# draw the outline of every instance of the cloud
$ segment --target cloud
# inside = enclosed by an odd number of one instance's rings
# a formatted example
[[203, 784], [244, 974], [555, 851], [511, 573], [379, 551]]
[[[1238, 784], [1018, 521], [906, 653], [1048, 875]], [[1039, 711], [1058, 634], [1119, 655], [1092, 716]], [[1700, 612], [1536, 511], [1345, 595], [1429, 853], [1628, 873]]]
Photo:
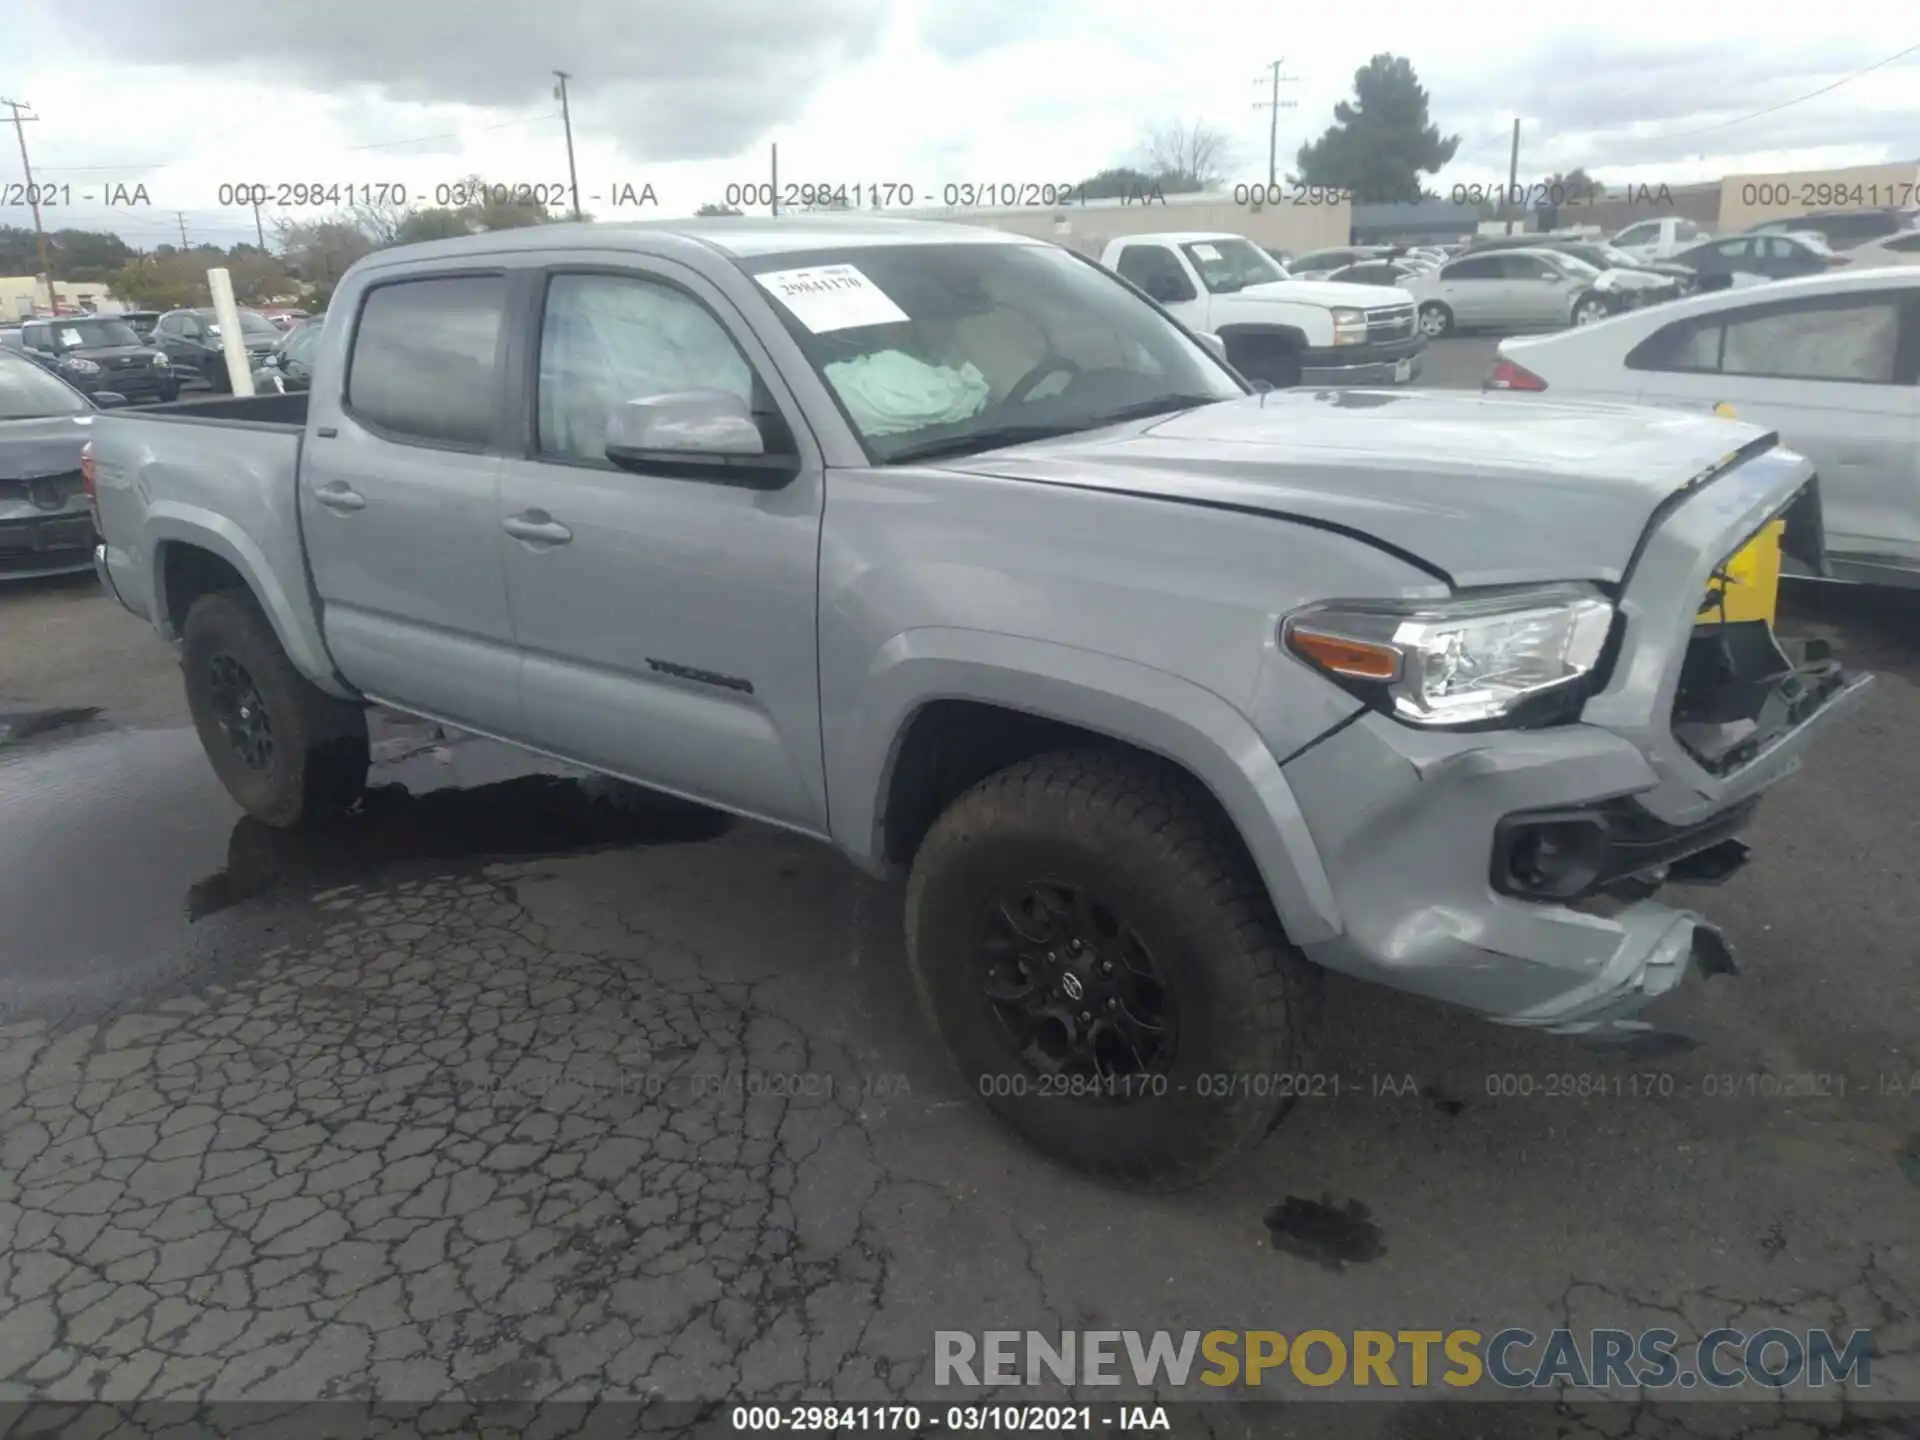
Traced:
[[625, 152], [648, 160], [702, 159], [732, 155], [771, 127], [797, 117], [830, 76], [873, 51], [885, 24], [888, 0], [711, 0], [633, 5], [597, 0], [284, 0], [235, 6], [226, 0], [94, 0], [82, 7], [65, 0], [13, 0], [28, 9], [24, 27], [94, 61], [189, 72], [204, 82], [272, 78], [335, 94], [356, 92], [393, 103], [519, 108], [550, 106], [551, 68], [569, 69], [578, 126], [615, 135]]

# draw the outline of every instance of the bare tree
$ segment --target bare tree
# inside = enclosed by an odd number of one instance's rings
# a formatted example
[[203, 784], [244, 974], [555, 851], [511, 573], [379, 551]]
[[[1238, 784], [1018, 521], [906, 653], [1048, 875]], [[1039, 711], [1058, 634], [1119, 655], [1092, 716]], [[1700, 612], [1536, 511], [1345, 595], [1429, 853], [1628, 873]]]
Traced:
[[1162, 186], [1169, 189], [1202, 190], [1221, 183], [1231, 149], [1231, 142], [1224, 132], [1199, 120], [1172, 122], [1157, 126], [1150, 131], [1143, 146], [1147, 160], [1147, 168]]

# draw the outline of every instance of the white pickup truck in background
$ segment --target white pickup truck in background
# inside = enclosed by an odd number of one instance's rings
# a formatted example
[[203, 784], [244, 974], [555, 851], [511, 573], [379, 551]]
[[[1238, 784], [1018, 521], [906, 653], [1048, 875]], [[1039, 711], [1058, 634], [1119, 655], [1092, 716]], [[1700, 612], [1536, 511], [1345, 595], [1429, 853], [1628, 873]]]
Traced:
[[1395, 288], [1291, 278], [1265, 251], [1241, 235], [1185, 232], [1135, 235], [1115, 239], [1103, 252], [1100, 263], [1134, 285], [1192, 330], [1214, 333], [1225, 343], [1228, 360], [1248, 378], [1277, 386], [1407, 384], [1420, 375], [1426, 340], [1416, 325], [1413, 296]]

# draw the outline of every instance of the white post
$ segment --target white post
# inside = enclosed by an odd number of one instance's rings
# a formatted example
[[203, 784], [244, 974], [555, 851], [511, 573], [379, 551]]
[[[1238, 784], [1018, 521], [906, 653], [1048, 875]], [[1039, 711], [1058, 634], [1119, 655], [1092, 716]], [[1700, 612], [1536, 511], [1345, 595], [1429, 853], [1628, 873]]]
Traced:
[[229, 271], [224, 268], [213, 268], [206, 272], [214, 308], [221, 333], [222, 347], [232, 392], [237, 398], [255, 395], [252, 372], [243, 337]]

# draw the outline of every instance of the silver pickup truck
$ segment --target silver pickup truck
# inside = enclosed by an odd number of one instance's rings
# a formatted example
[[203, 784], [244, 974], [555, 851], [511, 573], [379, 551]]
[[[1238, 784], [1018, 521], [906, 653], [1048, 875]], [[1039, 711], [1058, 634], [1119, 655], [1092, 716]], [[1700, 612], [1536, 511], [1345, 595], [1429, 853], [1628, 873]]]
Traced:
[[907, 960], [934, 1027], [984, 1101], [1045, 1152], [1119, 1183], [1192, 1184], [1266, 1132], [1309, 1073], [1317, 976], [1332, 969], [1551, 1032], [1609, 1036], [1690, 970], [1733, 966], [1718, 929], [1651, 897], [1666, 879], [1713, 880], [1738, 866], [1752, 807], [1869, 683], [1771, 624], [1779, 552], [1820, 559], [1818, 492], [1808, 463], [1756, 428], [1705, 416], [1417, 391], [1259, 391], [1128, 283], [1055, 245], [963, 227], [826, 218], [530, 228], [385, 251], [359, 262], [336, 291], [308, 392], [100, 416], [90, 459], [104, 584], [181, 652], [190, 709], [213, 766], [241, 806], [276, 827], [355, 803], [369, 764], [363, 707], [374, 701], [819, 838], [877, 876], [906, 875]]

